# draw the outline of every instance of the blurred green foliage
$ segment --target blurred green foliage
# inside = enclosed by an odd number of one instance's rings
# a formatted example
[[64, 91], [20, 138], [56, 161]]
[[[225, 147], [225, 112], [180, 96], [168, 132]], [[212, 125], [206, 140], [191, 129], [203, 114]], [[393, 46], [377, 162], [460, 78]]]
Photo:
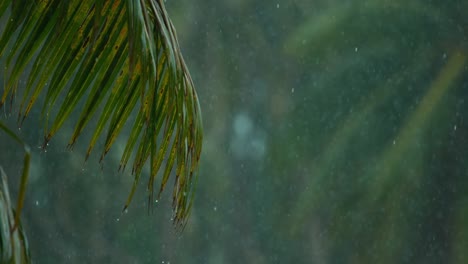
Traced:
[[[466, 1], [345, 1], [331, 0], [275, 2], [252, 1], [204, 1], [168, 0], [168, 10], [178, 31], [181, 46], [199, 93], [201, 107], [204, 114], [204, 145], [201, 168], [192, 215], [184, 232], [179, 235], [170, 230], [170, 215], [160, 210], [148, 217], [144, 211], [146, 198], [142, 194], [135, 198], [136, 208], [120, 216], [121, 193], [127, 191], [128, 176], [117, 174], [106, 165], [102, 171], [93, 164], [83, 165], [74, 152], [64, 152], [54, 146], [32, 163], [39, 175], [31, 183], [30, 203], [25, 209], [32, 253], [40, 262], [191, 263], [467, 263], [468, 231], [468, 165], [467, 80], [468, 25]], [[158, 206], [168, 206], [169, 198], [163, 195]], [[50, 248], [41, 246], [45, 238]], [[54, 159], [55, 166], [44, 161]], [[107, 162], [118, 162], [118, 157]]]

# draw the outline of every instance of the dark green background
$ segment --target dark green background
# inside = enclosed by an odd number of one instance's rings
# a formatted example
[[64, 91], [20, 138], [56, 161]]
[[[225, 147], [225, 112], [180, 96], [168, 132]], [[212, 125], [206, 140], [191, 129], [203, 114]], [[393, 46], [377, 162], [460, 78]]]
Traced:
[[[204, 145], [195, 203], [188, 225], [182, 234], [172, 228], [168, 191], [152, 214], [147, 214], [144, 179], [128, 212], [120, 214], [133, 179], [129, 173], [117, 173], [119, 159], [124, 143], [115, 146], [100, 169], [97, 153], [85, 164], [84, 155], [89, 136], [85, 134], [72, 152], [65, 149], [72, 127], [65, 126], [44, 153], [39, 150], [43, 134], [33, 113], [19, 134], [34, 148], [30, 180], [23, 217], [35, 263], [330, 263], [468, 263], [468, 60], [468, 1], [377, 0], [345, 1], [338, 0], [268, 1], [255, 0], [203, 1], [169, 0], [166, 5], [177, 30], [183, 54], [192, 74], [199, 95], [204, 121]], [[22, 151], [1, 134], [1, 162], [10, 178], [19, 177]], [[16, 117], [14, 112], [7, 122], [13, 127]]]

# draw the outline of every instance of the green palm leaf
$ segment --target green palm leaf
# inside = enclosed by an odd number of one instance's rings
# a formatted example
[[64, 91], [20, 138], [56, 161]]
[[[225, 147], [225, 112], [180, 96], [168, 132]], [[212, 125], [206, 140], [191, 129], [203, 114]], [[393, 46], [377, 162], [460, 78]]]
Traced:
[[[40, 95], [45, 94], [42, 112], [46, 130], [44, 146], [51, 140], [80, 102], [84, 103], [69, 142], [69, 147], [73, 145], [95, 115], [98, 121], [93, 131], [86, 155], [87, 159], [98, 140], [104, 138], [104, 148], [101, 155], [102, 160], [120, 134], [125, 124], [132, 121], [133, 125], [121, 160], [120, 169], [124, 169], [133, 155], [132, 173], [136, 176], [124, 209], [128, 207], [139, 181], [143, 166], [150, 159], [150, 174], [148, 184], [149, 198], [153, 202], [153, 185], [162, 164], [166, 161], [158, 197], [164, 188], [174, 167], [176, 176], [173, 193], [174, 224], [183, 226], [191, 207], [197, 167], [200, 157], [202, 138], [201, 112], [195, 89], [179, 48], [175, 31], [161, 0], [83, 1], [79, 0], [65, 1], [56, 0], [42, 1], [7, 1], [0, 2], [0, 15], [8, 18], [0, 39], [0, 57], [4, 59], [7, 78], [0, 104], [5, 105], [16, 93], [20, 78], [26, 79], [20, 102], [18, 119], [22, 122], [29, 113]], [[28, 65], [32, 66], [30, 70], [25, 70]]]
[[0, 244], [0, 263], [30, 263], [30, 256], [27, 238], [21, 224], [15, 220], [18, 215], [14, 210], [10, 198], [7, 177], [0, 166]]

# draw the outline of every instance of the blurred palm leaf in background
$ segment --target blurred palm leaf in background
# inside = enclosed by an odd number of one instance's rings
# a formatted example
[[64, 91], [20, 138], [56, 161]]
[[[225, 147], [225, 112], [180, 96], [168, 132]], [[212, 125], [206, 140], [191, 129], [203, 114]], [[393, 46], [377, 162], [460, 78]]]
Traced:
[[145, 163], [149, 158], [150, 174], [148, 183], [149, 207], [154, 201], [153, 194], [154, 182], [160, 170], [162, 175], [158, 196], [166, 185], [173, 167], [176, 175], [173, 194], [174, 223], [178, 226], [183, 226], [191, 208], [196, 172], [200, 156], [202, 137], [201, 115], [198, 100], [191, 78], [181, 55], [174, 28], [166, 12], [163, 1], [158, 0], [124, 1], [64, 1], [60, 0], [40, 1], [10, 1], [0, 1], [0, 14], [6, 22], [0, 40], [0, 58], [6, 81], [0, 103], [4, 107], [13, 104], [13, 99], [17, 93], [20, 100], [18, 119], [21, 124], [41, 96], [44, 98], [41, 115], [45, 125], [45, 146], [69, 118], [71, 113], [80, 105], [80, 114], [69, 141], [71, 148], [93, 118], [97, 120], [91, 133], [91, 138], [86, 155], [87, 159], [100, 137], [104, 136], [104, 145], [101, 156], [101, 161], [114, 143], [127, 122], [134, 122], [120, 161], [120, 169], [124, 170], [129, 160], [133, 157], [132, 172], [135, 176], [134, 183], [124, 209], [128, 206], [131, 201]]
[[[307, 136], [311, 142], [291, 145], [306, 157], [314, 156], [314, 162], [304, 170], [312, 173], [303, 179], [308, 189], [300, 194], [295, 207], [291, 233], [297, 235], [311, 222], [310, 217], [315, 216], [312, 224], [319, 226], [315, 237], [325, 254], [326, 263], [444, 263], [465, 263], [468, 259], [464, 249], [468, 244], [466, 218], [468, 214], [466, 190], [468, 186], [466, 162], [457, 157], [466, 157], [466, 135], [468, 128], [463, 120], [468, 112], [464, 100], [468, 94], [462, 84], [466, 81], [468, 43], [467, 38], [466, 1], [383, 1], [354, 1], [332, 5], [327, 12], [314, 16], [292, 33], [285, 44], [287, 53], [311, 67], [302, 71], [302, 79], [309, 80], [311, 89], [298, 94], [298, 98], [314, 98], [314, 106], [299, 101], [294, 115], [311, 114], [307, 124], [299, 119], [293, 124], [297, 129], [310, 132]], [[454, 204], [455, 209], [449, 209], [446, 204]], [[433, 252], [434, 248], [451, 250]], [[317, 124], [311, 130], [309, 123]]]

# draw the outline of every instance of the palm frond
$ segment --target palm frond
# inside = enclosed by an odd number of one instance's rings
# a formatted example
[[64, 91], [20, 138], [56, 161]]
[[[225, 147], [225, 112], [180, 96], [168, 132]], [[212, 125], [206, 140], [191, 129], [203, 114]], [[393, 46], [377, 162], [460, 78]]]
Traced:
[[[134, 158], [132, 169], [135, 179], [124, 209], [130, 204], [145, 163], [150, 159], [150, 174], [148, 183], [149, 199], [153, 201], [153, 186], [157, 175], [166, 159], [158, 197], [164, 189], [171, 171], [175, 168], [175, 182], [173, 192], [174, 223], [182, 226], [190, 213], [197, 167], [200, 157], [202, 138], [201, 112], [196, 92], [189, 73], [180, 52], [175, 30], [161, 0], [83, 1], [79, 0], [67, 1], [54, 0], [44, 1], [10, 1], [0, 3], [0, 15], [8, 19], [0, 40], [0, 57], [5, 58], [6, 82], [0, 104], [3, 105], [16, 94], [20, 77], [27, 74], [27, 81], [20, 87], [24, 87], [19, 108], [19, 123], [23, 122], [42, 93], [46, 95], [41, 109], [46, 131], [44, 146], [51, 140], [80, 102], [84, 103], [69, 142], [71, 148], [94, 116], [98, 116], [86, 154], [86, 160], [100, 138], [104, 136], [104, 146], [101, 156], [101, 162], [128, 121], [133, 120], [133, 125], [122, 156], [119, 170], [124, 170], [133, 154]], [[27, 65], [32, 65], [32, 70], [25, 72]]]
[[0, 166], [0, 240], [0, 263], [30, 263], [30, 256], [27, 238], [21, 226], [20, 222], [15, 221], [19, 212], [14, 210], [10, 198], [7, 177], [2, 168]]

